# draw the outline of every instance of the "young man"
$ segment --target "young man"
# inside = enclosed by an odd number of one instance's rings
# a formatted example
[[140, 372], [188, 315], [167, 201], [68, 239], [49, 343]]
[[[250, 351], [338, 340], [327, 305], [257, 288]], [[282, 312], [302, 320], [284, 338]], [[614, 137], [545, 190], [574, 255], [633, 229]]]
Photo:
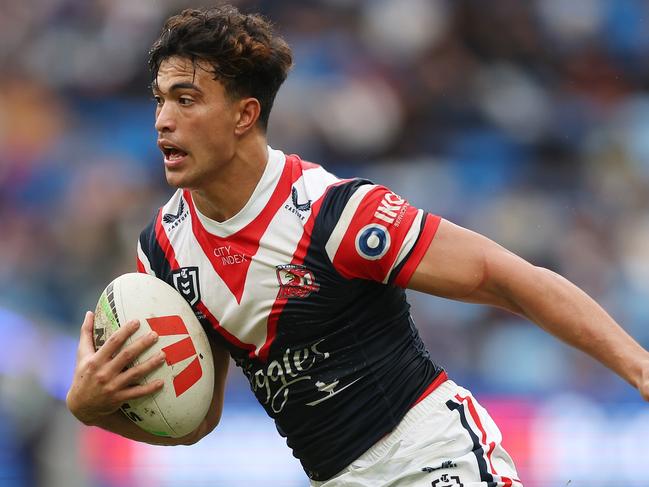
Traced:
[[139, 237], [137, 268], [173, 284], [195, 282], [188, 300], [211, 338], [217, 374], [212, 408], [198, 430], [181, 439], [157, 437], [140, 430], [117, 409], [126, 400], [156, 393], [162, 384], [132, 385], [164, 362], [163, 355], [126, 370], [125, 366], [157, 339], [153, 334], [119, 350], [138, 325], [132, 321], [95, 353], [92, 344], [93, 313], [88, 313], [82, 326], [76, 371], [66, 404], [79, 420], [139, 441], [166, 445], [194, 443], [214, 429], [220, 419], [229, 356], [242, 368], [256, 396], [302, 464], [314, 486], [521, 486], [512, 461], [501, 445], [500, 432], [470, 393], [447, 378], [446, 372], [430, 360], [409, 315], [404, 287], [452, 299], [498, 306], [528, 318], [553, 335], [593, 356], [649, 397], [649, 354], [621, 329], [602, 308], [574, 285], [552, 272], [529, 264], [486, 238], [412, 206], [390, 190], [361, 179], [340, 180], [320, 166], [267, 147], [266, 127], [273, 100], [292, 63], [290, 49], [259, 16], [241, 14], [231, 6], [204, 10], [188, 10], [169, 19], [150, 53], [159, 147], [163, 153], [167, 182], [178, 189]]

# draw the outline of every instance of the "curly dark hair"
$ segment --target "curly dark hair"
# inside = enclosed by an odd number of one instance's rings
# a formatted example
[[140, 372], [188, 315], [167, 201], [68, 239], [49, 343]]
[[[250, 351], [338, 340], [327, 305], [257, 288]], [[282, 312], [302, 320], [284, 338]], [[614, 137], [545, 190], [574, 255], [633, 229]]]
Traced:
[[201, 61], [208, 63], [213, 70], [214, 78], [223, 84], [228, 95], [234, 99], [250, 96], [256, 98], [260, 103], [261, 111], [258, 123], [266, 130], [271, 109], [277, 92], [284, 81], [292, 64], [292, 50], [282, 38], [274, 34], [271, 24], [258, 14], [242, 14], [234, 6], [226, 5], [201, 9], [187, 9], [167, 20], [158, 39], [154, 43], [149, 53], [149, 68], [155, 83], [161, 63], [168, 58], [176, 56], [189, 59], [195, 63]]

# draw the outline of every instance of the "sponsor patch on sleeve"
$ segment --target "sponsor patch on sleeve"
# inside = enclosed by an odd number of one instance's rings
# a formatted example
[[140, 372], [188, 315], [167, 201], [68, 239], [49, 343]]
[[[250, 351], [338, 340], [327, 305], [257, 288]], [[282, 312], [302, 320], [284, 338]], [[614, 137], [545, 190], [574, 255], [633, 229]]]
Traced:
[[406, 257], [417, 240], [420, 231], [423, 211], [413, 207], [403, 198], [385, 187], [374, 185], [365, 185], [359, 187], [347, 203], [326, 245], [328, 255], [337, 271], [346, 278], [361, 278], [387, 282], [391, 271]]

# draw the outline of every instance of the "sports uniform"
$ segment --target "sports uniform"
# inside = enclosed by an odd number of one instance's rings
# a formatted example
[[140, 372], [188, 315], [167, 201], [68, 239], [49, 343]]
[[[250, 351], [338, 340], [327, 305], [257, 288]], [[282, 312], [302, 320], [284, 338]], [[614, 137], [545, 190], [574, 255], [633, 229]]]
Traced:
[[[497, 434], [491, 449], [480, 431], [470, 407], [476, 408], [466, 391], [452, 388], [443, 369], [431, 361], [411, 318], [403, 290], [434, 237], [440, 218], [415, 208], [386, 188], [361, 179], [341, 180], [317, 165], [269, 148], [269, 162], [247, 205], [236, 215], [223, 223], [210, 220], [198, 211], [188, 190], [178, 190], [160, 210], [140, 236], [138, 247], [138, 271], [151, 273], [173, 285], [185, 297], [212, 338], [223, 344], [247, 377], [255, 395], [270, 416], [315, 485], [351, 485], [345, 474], [351, 463], [403, 442], [401, 437], [385, 449], [382, 444], [404, 431], [403, 420], [440, 403], [470, 443], [471, 461], [484, 485], [513, 485], [509, 477], [500, 483], [491, 462], [499, 455]], [[414, 468], [423, 480], [446, 482], [442, 469], [422, 464]], [[439, 390], [457, 393], [440, 400]], [[475, 428], [463, 430], [462, 417]]]

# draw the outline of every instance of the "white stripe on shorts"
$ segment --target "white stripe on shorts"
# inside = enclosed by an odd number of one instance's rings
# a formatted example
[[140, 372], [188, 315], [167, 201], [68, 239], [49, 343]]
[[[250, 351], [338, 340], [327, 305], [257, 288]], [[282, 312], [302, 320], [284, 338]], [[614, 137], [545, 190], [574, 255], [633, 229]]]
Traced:
[[501, 446], [501, 433], [487, 412], [478, 403], [469, 391], [448, 379], [409, 411], [393, 431], [380, 440], [356, 460], [328, 481], [311, 481], [311, 487], [432, 487], [522, 487], [511, 458]]

